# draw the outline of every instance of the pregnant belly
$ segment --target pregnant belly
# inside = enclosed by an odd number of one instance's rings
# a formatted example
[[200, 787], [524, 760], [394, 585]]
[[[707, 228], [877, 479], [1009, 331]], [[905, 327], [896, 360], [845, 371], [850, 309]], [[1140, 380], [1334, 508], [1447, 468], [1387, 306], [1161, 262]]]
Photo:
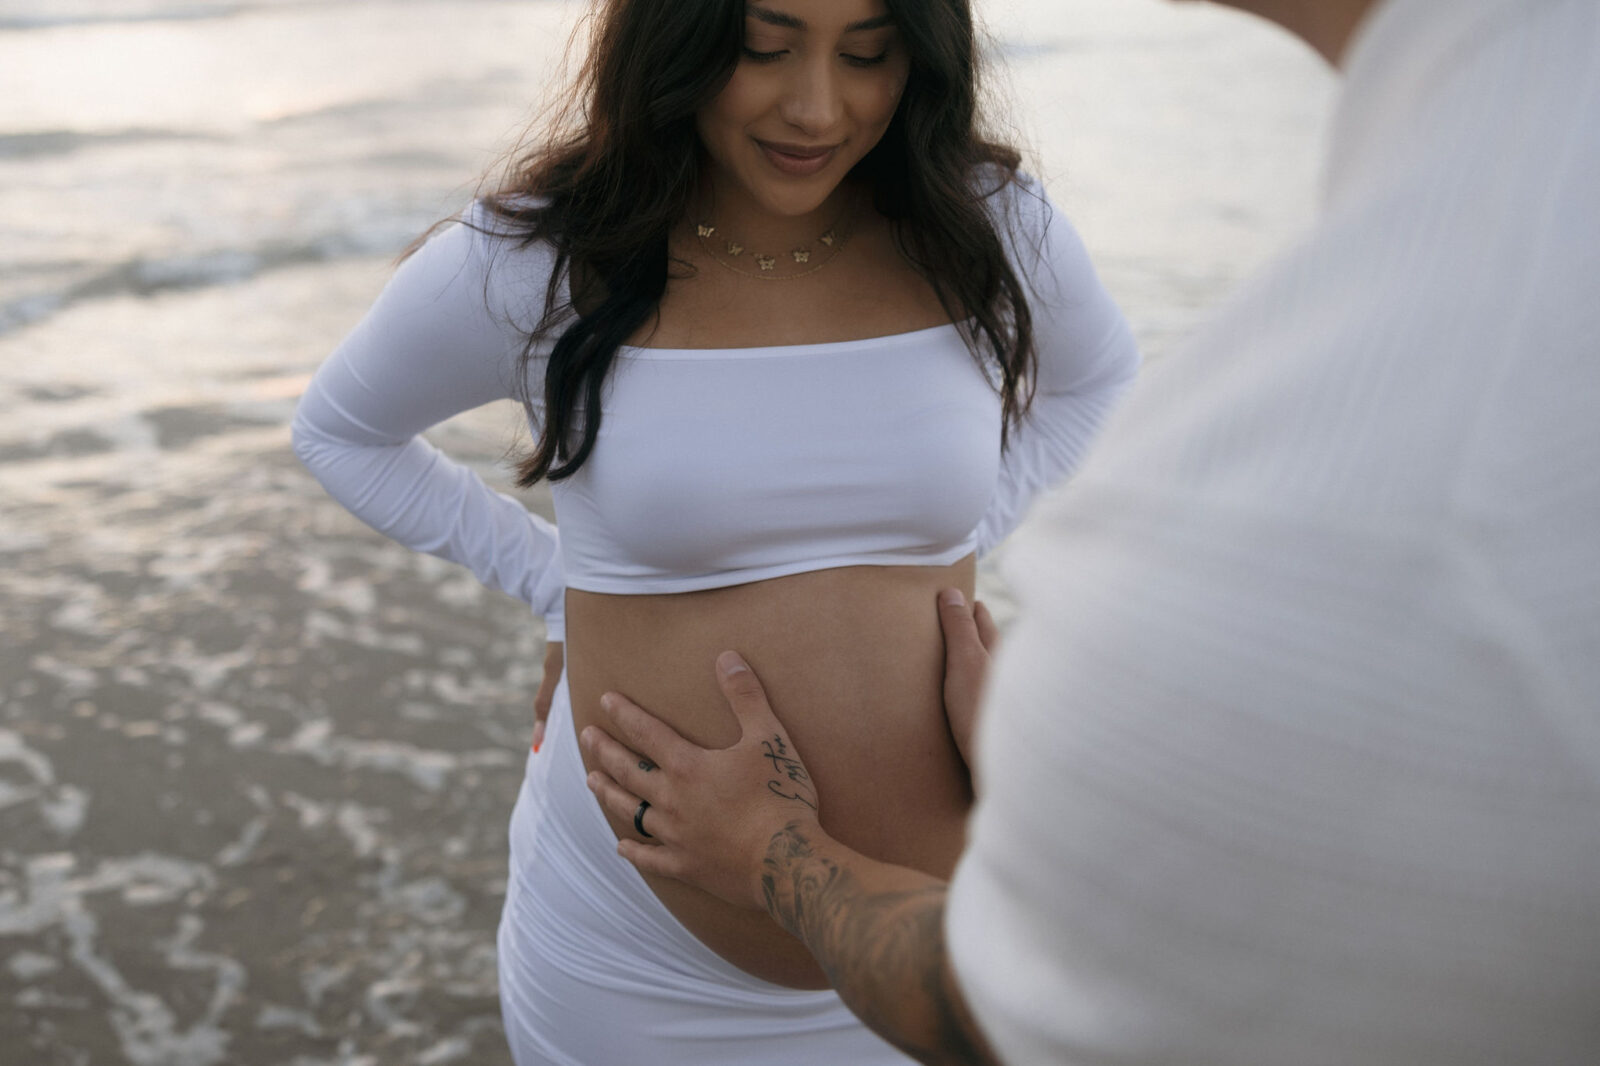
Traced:
[[[971, 802], [970, 781], [946, 726], [942, 703], [943, 647], [936, 606], [937, 591], [953, 585], [972, 597], [974, 568], [970, 557], [950, 567], [850, 567], [801, 574], [722, 589], [663, 596], [615, 596], [570, 590], [567, 595], [567, 672], [575, 729], [602, 723], [598, 702], [604, 691], [620, 691], [702, 746], [721, 747], [735, 742], [738, 728], [713, 674], [715, 656], [730, 648], [743, 654], [761, 679], [772, 705], [805, 759], [819, 792], [821, 823], [837, 839], [870, 856], [948, 878], [962, 849], [965, 820]], [[825, 988], [826, 980], [804, 947], [759, 912], [738, 909], [673, 880], [646, 877], [652, 890], [687, 929], [729, 962], [762, 979], [797, 988]], [[636, 837], [632, 824], [607, 816], [617, 837]]]

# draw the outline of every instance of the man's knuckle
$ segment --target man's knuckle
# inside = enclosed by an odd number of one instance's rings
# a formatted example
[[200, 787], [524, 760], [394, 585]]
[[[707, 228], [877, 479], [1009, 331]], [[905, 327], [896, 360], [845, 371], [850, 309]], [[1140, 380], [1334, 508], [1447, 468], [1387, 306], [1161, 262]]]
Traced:
[[725, 683], [728, 689], [736, 694], [747, 695], [758, 694], [762, 692], [762, 687], [754, 672], [750, 670], [744, 670], [726, 678]]

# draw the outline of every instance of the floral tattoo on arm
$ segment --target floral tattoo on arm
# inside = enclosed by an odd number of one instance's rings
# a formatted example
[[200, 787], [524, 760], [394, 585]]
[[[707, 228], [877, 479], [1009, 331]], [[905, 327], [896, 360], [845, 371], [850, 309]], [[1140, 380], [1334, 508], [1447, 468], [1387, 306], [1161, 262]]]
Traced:
[[909, 887], [884, 889], [865, 884], [844, 864], [814, 851], [804, 823], [794, 821], [771, 837], [761, 881], [766, 907], [776, 921], [810, 948], [832, 985], [870, 1028], [921, 1063], [969, 1066], [995, 1066], [996, 1062], [953, 980], [947, 964], [943, 922], [947, 885], [912, 874]]

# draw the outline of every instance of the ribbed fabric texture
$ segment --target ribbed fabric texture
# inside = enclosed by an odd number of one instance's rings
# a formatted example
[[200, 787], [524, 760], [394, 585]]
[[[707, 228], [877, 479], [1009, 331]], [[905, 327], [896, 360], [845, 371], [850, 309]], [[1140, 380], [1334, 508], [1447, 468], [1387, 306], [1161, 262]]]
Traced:
[[1007, 560], [1023, 611], [998, 664], [980, 742], [981, 799], [949, 902], [948, 931], [955, 970], [988, 1034], [1010, 1063], [1345, 1066], [1600, 1063], [1600, 7], [1591, 0], [1388, 0], [1368, 19], [1350, 55], [1320, 227], [1235, 300], [1189, 348], [1152, 368], [1076, 481], [1042, 501]]

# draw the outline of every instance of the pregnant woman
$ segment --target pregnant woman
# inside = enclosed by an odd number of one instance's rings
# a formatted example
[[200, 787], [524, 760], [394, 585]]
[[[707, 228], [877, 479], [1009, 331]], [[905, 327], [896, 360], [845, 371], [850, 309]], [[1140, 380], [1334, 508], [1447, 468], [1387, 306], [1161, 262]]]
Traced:
[[[971, 782], [944, 718], [937, 592], [951, 586], [972, 594], [974, 559], [1007, 533], [1038, 491], [1070, 474], [1138, 366], [1125, 320], [1102, 289], [1072, 228], [1017, 169], [1017, 154], [978, 133], [973, 25], [967, 0], [612, 0], [602, 6], [571, 121], [514, 165], [509, 178], [407, 258], [367, 316], [318, 373], [295, 418], [295, 449], [331, 493], [367, 522], [405, 544], [468, 564], [485, 582], [521, 597], [565, 629], [565, 671], [510, 822], [510, 878], [499, 938], [503, 1016], [518, 1065], [906, 1063], [860, 1025], [829, 989], [805, 948], [761, 914], [736, 909], [677, 882], [642, 878], [615, 850], [649, 821], [607, 816], [588, 790], [576, 733], [600, 720], [600, 694], [622, 691], [704, 746], [736, 737], [710, 665], [729, 646], [750, 661], [827, 801], [827, 830], [864, 854], [947, 877], [960, 850]], [[416, 435], [457, 412], [505, 396], [525, 403], [536, 442], [520, 467], [522, 484], [551, 480], [560, 533], [440, 455]]]

